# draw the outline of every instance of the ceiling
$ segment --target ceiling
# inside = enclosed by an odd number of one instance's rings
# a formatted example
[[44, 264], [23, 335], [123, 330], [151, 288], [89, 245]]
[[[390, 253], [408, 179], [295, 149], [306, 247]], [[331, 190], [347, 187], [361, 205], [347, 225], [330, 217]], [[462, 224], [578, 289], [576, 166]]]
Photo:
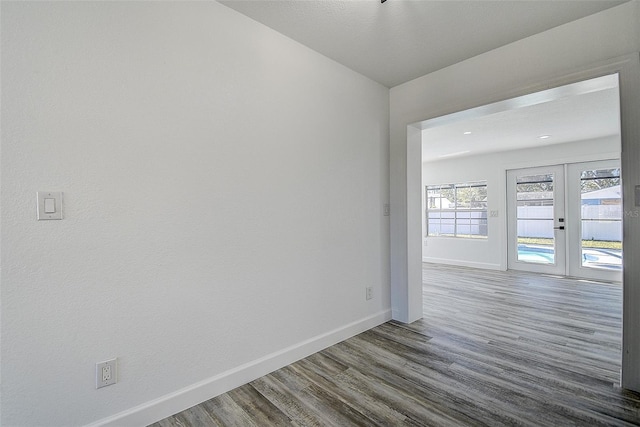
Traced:
[[[629, 0], [388, 0], [382, 5], [379, 0], [217, 0], [223, 4], [388, 87], [392, 87], [507, 44], [618, 5]], [[423, 124], [423, 161], [443, 160], [448, 158], [590, 139], [619, 133], [619, 108], [617, 79], [603, 79], [594, 84], [584, 83], [548, 91], [543, 101], [535, 94], [439, 118]], [[543, 135], [551, 135], [546, 139], [538, 139]]]
[[485, 153], [527, 148], [620, 135], [620, 111], [618, 81], [615, 74], [594, 79], [507, 100], [423, 122], [423, 142], [422, 149], [423, 161], [436, 161]]
[[623, 3], [628, 0], [441, 0], [388, 0], [383, 4], [378, 0], [218, 0], [223, 4], [388, 87], [392, 87], [496, 48]]

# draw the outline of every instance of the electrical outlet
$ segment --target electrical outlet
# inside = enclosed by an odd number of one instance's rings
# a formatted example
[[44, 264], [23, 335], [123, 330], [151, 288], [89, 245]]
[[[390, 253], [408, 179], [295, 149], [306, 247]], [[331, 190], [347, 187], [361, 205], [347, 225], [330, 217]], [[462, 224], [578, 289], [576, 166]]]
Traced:
[[106, 364], [108, 365], [103, 366], [102, 369], [102, 382], [107, 382], [112, 379], [112, 376], [111, 365]]
[[103, 362], [96, 363], [96, 389], [117, 383], [117, 357]]
[[366, 290], [366, 300], [368, 300], [372, 299], [373, 294], [373, 290], [372, 287], [367, 287]]

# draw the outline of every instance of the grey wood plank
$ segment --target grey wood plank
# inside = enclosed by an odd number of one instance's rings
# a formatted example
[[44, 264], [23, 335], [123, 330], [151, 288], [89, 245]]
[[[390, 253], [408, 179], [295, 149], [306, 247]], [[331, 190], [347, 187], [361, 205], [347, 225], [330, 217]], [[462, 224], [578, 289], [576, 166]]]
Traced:
[[228, 393], [229, 397], [233, 399], [250, 417], [253, 422], [258, 426], [271, 425], [278, 425], [280, 426], [291, 425], [291, 420], [281, 411], [273, 403], [250, 384], [236, 388]]
[[298, 393], [301, 390], [293, 390], [282, 383], [274, 376], [270, 374], [252, 382], [252, 386], [269, 400], [292, 420], [292, 425], [315, 427], [330, 425], [325, 418], [317, 414], [313, 408], [308, 406], [308, 402], [299, 398]]

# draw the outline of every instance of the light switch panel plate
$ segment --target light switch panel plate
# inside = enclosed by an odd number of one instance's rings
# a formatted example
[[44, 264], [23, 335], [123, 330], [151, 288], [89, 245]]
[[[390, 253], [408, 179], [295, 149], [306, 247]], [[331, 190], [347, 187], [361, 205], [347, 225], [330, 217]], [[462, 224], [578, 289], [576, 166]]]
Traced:
[[37, 193], [37, 220], [62, 220], [62, 192], [57, 192], [41, 191]]

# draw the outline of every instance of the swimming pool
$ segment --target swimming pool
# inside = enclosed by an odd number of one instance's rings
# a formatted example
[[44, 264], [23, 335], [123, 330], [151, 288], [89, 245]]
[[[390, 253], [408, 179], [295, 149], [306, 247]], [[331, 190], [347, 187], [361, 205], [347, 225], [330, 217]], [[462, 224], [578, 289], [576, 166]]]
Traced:
[[[585, 267], [615, 270], [622, 270], [622, 250], [589, 248], [582, 248], [582, 266]], [[546, 264], [554, 264], [554, 248], [547, 246], [518, 244], [518, 261]]]

